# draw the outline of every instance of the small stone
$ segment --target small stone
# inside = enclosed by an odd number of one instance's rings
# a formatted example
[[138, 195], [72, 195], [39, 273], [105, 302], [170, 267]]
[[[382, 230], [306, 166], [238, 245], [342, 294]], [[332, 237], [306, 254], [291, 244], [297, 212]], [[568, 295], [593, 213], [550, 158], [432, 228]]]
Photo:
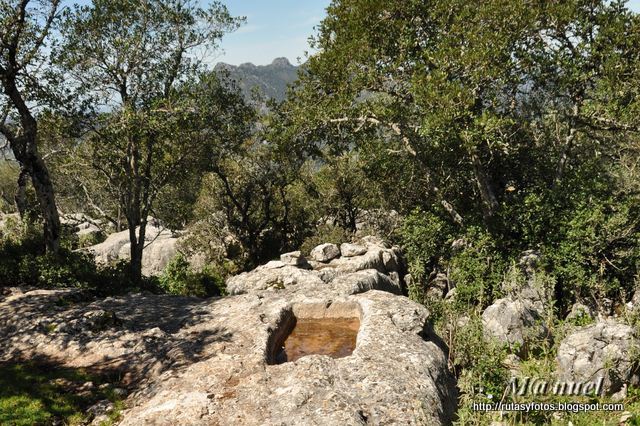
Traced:
[[448, 291], [445, 297], [445, 300], [451, 301], [454, 300], [455, 297], [457, 293], [457, 291], [455, 287]]
[[81, 385], [78, 389], [80, 391], [86, 391], [91, 390], [95, 387], [93, 382], [89, 381]]
[[127, 393], [127, 391], [121, 388], [114, 388], [112, 392], [113, 392], [114, 395], [120, 398], [122, 398], [126, 397]]
[[502, 365], [512, 372], [515, 372], [519, 371], [521, 363], [521, 359], [515, 354], [508, 354], [502, 361]]
[[619, 419], [619, 423], [621, 424], [625, 424], [628, 421], [633, 419], [634, 418], [634, 414], [628, 411], [624, 411], [621, 415]]
[[283, 267], [287, 265], [283, 262], [279, 260], [273, 260], [266, 263], [266, 264], [261, 267], [264, 269], [278, 269]]
[[573, 322], [584, 320], [593, 320], [594, 316], [593, 310], [587, 306], [581, 303], [577, 302], [572, 307], [570, 313], [566, 317], [566, 321]]
[[114, 408], [113, 404], [108, 400], [101, 400], [96, 403], [87, 409], [87, 413], [95, 417], [112, 412]]
[[330, 243], [327, 243], [319, 245], [312, 250], [310, 255], [313, 260], [320, 262], [328, 262], [335, 258], [340, 257], [340, 250], [337, 245]]
[[101, 414], [101, 415], [96, 416], [90, 424], [91, 426], [95, 426], [102, 425], [108, 422], [109, 421], [109, 417], [105, 414]]
[[295, 251], [293, 252], [285, 253], [280, 256], [280, 260], [283, 264], [293, 266], [303, 266], [307, 264], [306, 258], [302, 255], [301, 251]]
[[611, 400], [615, 402], [619, 402], [623, 400], [627, 397], [627, 384], [625, 383], [620, 390], [612, 395], [611, 396]]

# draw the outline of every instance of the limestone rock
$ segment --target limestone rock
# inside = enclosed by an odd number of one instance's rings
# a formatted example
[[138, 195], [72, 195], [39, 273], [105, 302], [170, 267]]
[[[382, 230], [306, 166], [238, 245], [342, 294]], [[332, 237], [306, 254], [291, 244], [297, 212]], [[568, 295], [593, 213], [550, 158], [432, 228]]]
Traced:
[[403, 294], [399, 284], [386, 275], [382, 274], [374, 269], [370, 269], [339, 276], [330, 282], [335, 289], [337, 294], [353, 294], [362, 293], [371, 290], [381, 290], [400, 295]]
[[[177, 245], [178, 239], [171, 231], [148, 223], [145, 236], [146, 245], [144, 251], [142, 265], [142, 271], [144, 275], [149, 276], [160, 275], [168, 263], [174, 258], [177, 253]], [[97, 262], [103, 264], [107, 264], [116, 261], [130, 258], [130, 251], [129, 230], [120, 232], [109, 235], [105, 241], [101, 243], [87, 248], [86, 250], [94, 255]]]
[[340, 245], [340, 252], [343, 257], [350, 257], [363, 255], [367, 252], [367, 248], [358, 244], [344, 243]]
[[583, 320], [593, 320], [595, 315], [594, 310], [587, 306], [581, 303], [577, 302], [572, 306], [570, 313], [565, 317], [566, 321], [573, 322]]
[[[127, 378], [127, 410], [123, 414], [122, 425], [156, 424], [164, 425], [221, 424], [278, 425], [422, 424], [443, 425], [452, 423], [457, 401], [456, 384], [447, 367], [446, 346], [433, 330], [427, 309], [401, 295], [399, 274], [386, 269], [383, 254], [386, 249], [389, 257], [397, 256], [393, 249], [369, 245], [367, 254], [348, 258], [361, 267], [363, 259], [373, 252], [377, 267], [349, 271], [354, 265], [341, 268], [328, 264], [315, 271], [274, 261], [228, 280], [231, 296], [206, 300], [137, 293], [97, 300], [94, 296], [80, 297], [77, 291], [49, 290], [13, 292], [0, 301], [0, 362], [21, 357], [49, 356], [71, 367], [109, 366], [120, 369]], [[315, 354], [278, 364], [276, 354], [291, 329], [292, 318], [322, 319], [324, 327], [331, 327], [333, 320], [348, 317], [358, 326], [352, 351], [335, 357]]]
[[541, 320], [537, 312], [529, 307], [521, 300], [513, 300], [509, 298], [503, 298], [496, 301], [483, 312], [482, 319], [485, 334], [509, 345], [519, 355], [527, 354], [531, 342], [535, 342], [548, 337], [548, 332], [545, 326], [541, 322]]
[[448, 277], [444, 274], [438, 273], [434, 279], [428, 285], [426, 293], [428, 298], [437, 300], [442, 299], [448, 291], [449, 287], [449, 281]]
[[595, 324], [580, 328], [565, 338], [559, 346], [557, 358], [557, 373], [559, 380], [572, 381], [593, 381], [600, 377], [604, 378], [603, 389], [608, 394], [612, 394], [620, 390], [624, 384], [636, 385], [640, 383], [640, 375], [637, 355], [640, 350], [640, 343], [636, 332], [631, 326], [618, 323], [613, 320], [606, 320]]
[[514, 279], [503, 282], [502, 289], [511, 299], [523, 301], [528, 307], [541, 315], [545, 312], [548, 312], [552, 305], [554, 287], [550, 281], [540, 279], [541, 267], [540, 269], [541, 256], [537, 251], [531, 250], [527, 250], [522, 253], [518, 264], [519, 268], [518, 272], [523, 279]]
[[[372, 291], [358, 295], [332, 299], [329, 306], [354, 304], [360, 313], [360, 326], [355, 349], [350, 356], [339, 358], [315, 355], [277, 365], [265, 365], [270, 333], [278, 329], [284, 310], [322, 312], [327, 303], [321, 299], [309, 299], [294, 297], [289, 301], [270, 299], [249, 309], [235, 309], [228, 324], [243, 324], [242, 333], [235, 327], [230, 332], [233, 336], [222, 353], [202, 362], [190, 366], [181, 373], [171, 377], [156, 380], [153, 394], [140, 397], [124, 415], [122, 425], [155, 424], [194, 424], [311, 425], [388, 424], [450, 424], [455, 407], [456, 390], [446, 367], [446, 360], [439, 341], [427, 324], [428, 312], [422, 306], [385, 292]], [[244, 295], [227, 302], [228, 306], [241, 304], [251, 296]], [[238, 351], [238, 343], [247, 345], [242, 356]], [[257, 320], [259, 311], [263, 316], [263, 321]], [[243, 334], [253, 329], [251, 335]]]
[[340, 250], [337, 245], [330, 243], [326, 243], [318, 246], [313, 249], [310, 254], [310, 257], [314, 260], [318, 262], [328, 262], [335, 258], [340, 256]]
[[391, 272], [397, 272], [400, 268], [401, 261], [396, 251], [392, 249], [382, 248], [378, 246], [371, 246], [365, 254], [351, 257], [343, 257], [332, 260], [328, 265], [334, 268], [341, 273], [349, 273], [369, 269], [375, 269], [382, 273], [388, 274]]
[[283, 264], [293, 266], [304, 266], [308, 264], [305, 258], [300, 251], [295, 251], [293, 252], [285, 253], [280, 256], [280, 260]]
[[519, 266], [523, 269], [526, 274], [531, 274], [535, 272], [539, 265], [541, 261], [541, 257], [540, 253], [535, 250], [525, 250], [521, 255], [519, 261]]
[[228, 279], [226, 283], [227, 291], [232, 295], [255, 292], [262, 290], [282, 290], [286, 288], [299, 285], [309, 289], [321, 288], [325, 286], [324, 282], [321, 278], [319, 272], [302, 269], [293, 266], [287, 265], [280, 261], [272, 261], [251, 271], [239, 274]]

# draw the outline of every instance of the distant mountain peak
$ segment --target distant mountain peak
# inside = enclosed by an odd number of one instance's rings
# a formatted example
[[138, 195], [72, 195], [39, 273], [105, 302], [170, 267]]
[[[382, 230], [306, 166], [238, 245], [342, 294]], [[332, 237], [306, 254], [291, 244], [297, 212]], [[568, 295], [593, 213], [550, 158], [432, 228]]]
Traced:
[[274, 59], [271, 64], [273, 66], [287, 67], [291, 67], [293, 66], [290, 62], [286, 57], [280, 57]]
[[280, 101], [285, 99], [287, 86], [292, 83], [297, 79], [298, 67], [291, 64], [287, 58], [283, 57], [279, 57], [274, 59], [270, 65], [256, 65], [250, 62], [241, 64], [237, 66], [232, 65], [221, 62], [215, 65], [214, 69], [215, 71], [228, 74], [231, 79], [235, 80], [248, 101], [252, 99], [252, 90], [257, 87], [266, 97]]

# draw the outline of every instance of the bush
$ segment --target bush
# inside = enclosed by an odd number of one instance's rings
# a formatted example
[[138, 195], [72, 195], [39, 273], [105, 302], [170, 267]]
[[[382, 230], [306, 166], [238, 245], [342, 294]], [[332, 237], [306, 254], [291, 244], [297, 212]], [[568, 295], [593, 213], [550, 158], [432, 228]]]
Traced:
[[314, 234], [310, 237], [306, 238], [300, 248], [303, 255], [308, 256], [313, 249], [320, 244], [331, 243], [338, 245], [352, 240], [353, 234], [345, 229], [334, 225], [325, 224], [318, 226]]
[[450, 366], [458, 380], [458, 386], [461, 392], [461, 401], [466, 405], [476, 402], [488, 402], [487, 396], [492, 395], [494, 400], [500, 398], [510, 378], [507, 368], [503, 365], [503, 361], [507, 354], [506, 347], [496, 341], [487, 339], [483, 334], [482, 320], [477, 310], [465, 311], [447, 302], [441, 301], [434, 303], [438, 306], [433, 310], [437, 312], [436, 329], [438, 334], [445, 337], [449, 350]]
[[409, 215], [405, 219], [400, 230], [401, 244], [408, 261], [408, 269], [412, 279], [409, 289], [409, 296], [414, 300], [420, 303], [424, 303], [424, 295], [429, 274], [432, 270], [442, 263], [449, 250], [447, 242], [451, 239], [449, 225], [440, 217], [430, 212], [426, 212], [420, 209], [416, 209]]
[[500, 252], [491, 236], [479, 228], [472, 227], [467, 230], [464, 238], [465, 244], [460, 250], [453, 254], [447, 265], [450, 272], [450, 279], [456, 283], [456, 303], [464, 305], [472, 305], [487, 306], [492, 303], [499, 291], [499, 287], [507, 270], [508, 263]]
[[170, 263], [166, 267], [159, 279], [159, 287], [167, 293], [175, 295], [204, 297], [219, 296], [225, 293], [224, 282], [224, 276], [216, 268], [211, 265], [204, 268], [202, 272], [192, 272], [188, 262], [183, 254], [178, 253]]
[[63, 241], [62, 247], [57, 254], [45, 253], [41, 230], [33, 223], [28, 222], [10, 221], [0, 235], [0, 286], [28, 286], [40, 288], [51, 288], [72, 287], [92, 290], [100, 295], [120, 294], [129, 291], [142, 289], [156, 292], [160, 291], [153, 278], [145, 278], [139, 283], [131, 282], [129, 263], [124, 261], [105, 267], [98, 267], [90, 254], [68, 250], [69, 240]]
[[[470, 226], [462, 234], [445, 219], [430, 212], [416, 209], [405, 220], [401, 229], [401, 243], [408, 261], [409, 269], [412, 278], [409, 290], [410, 297], [421, 303], [425, 303], [424, 296], [432, 272], [447, 272], [449, 279], [455, 283], [457, 293], [456, 302], [465, 306], [479, 304], [485, 306], [491, 302], [503, 278], [507, 263], [497, 246], [495, 238], [481, 228]], [[454, 250], [451, 245], [456, 238], [462, 243]]]

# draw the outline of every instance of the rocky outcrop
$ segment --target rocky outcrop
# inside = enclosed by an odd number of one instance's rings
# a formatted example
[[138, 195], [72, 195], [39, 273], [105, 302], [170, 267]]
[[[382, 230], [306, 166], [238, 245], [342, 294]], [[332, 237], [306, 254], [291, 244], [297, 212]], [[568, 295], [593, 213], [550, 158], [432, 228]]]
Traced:
[[512, 351], [521, 356], [527, 356], [533, 343], [538, 343], [542, 340], [550, 340], [550, 333], [543, 320], [550, 311], [552, 296], [552, 289], [550, 283], [539, 278], [541, 258], [539, 254], [532, 250], [527, 250], [521, 254], [517, 269], [512, 270], [512, 276], [502, 284], [502, 289], [507, 297], [497, 300], [483, 312], [482, 318], [485, 335], [496, 339], [509, 346]]
[[283, 264], [293, 266], [299, 266], [299, 267], [307, 265], [307, 261], [300, 251], [295, 251], [293, 252], [285, 253], [280, 256], [280, 260]]
[[340, 245], [340, 252], [343, 257], [351, 257], [363, 255], [367, 252], [367, 248], [358, 244], [344, 243]]
[[548, 337], [548, 331], [542, 322], [537, 312], [529, 307], [525, 302], [518, 300], [514, 300], [507, 298], [503, 298], [498, 300], [484, 311], [482, 315], [482, 319], [485, 335], [492, 337], [508, 345], [516, 353], [520, 355], [524, 355], [528, 352], [532, 342], [537, 342]]
[[540, 254], [533, 250], [528, 250], [521, 253], [517, 268], [514, 272], [518, 275], [510, 279], [505, 280], [502, 285], [502, 289], [507, 296], [514, 300], [520, 300], [530, 309], [541, 315], [549, 309], [552, 303], [553, 297], [553, 288], [552, 283], [540, 278], [543, 276], [540, 266], [542, 260]]
[[[287, 312], [299, 305], [326, 306], [327, 299], [295, 298], [289, 302], [269, 298], [260, 305], [254, 300], [255, 313], [262, 312], [263, 317], [245, 314], [230, 323], [244, 322], [246, 331], [250, 326], [254, 330], [243, 338], [234, 330], [230, 332], [244, 341], [244, 348], [230, 342], [222, 355], [203, 363], [194, 364], [179, 374], [166, 375], [145, 401], [126, 413], [122, 425], [155, 424], [189, 424], [197, 419], [200, 424], [311, 425], [355, 425], [369, 422], [373, 424], [447, 424], [451, 419], [454, 407], [455, 389], [446, 371], [446, 358], [431, 330], [425, 326], [427, 312], [418, 306], [387, 293], [373, 291], [358, 295], [332, 299], [331, 304], [356, 304], [361, 311], [357, 345], [351, 356], [336, 359], [325, 356], [309, 356], [278, 365], [267, 365], [269, 337], [282, 320], [282, 312]], [[238, 300], [228, 302], [237, 304]]]
[[[397, 248], [387, 248], [382, 241], [372, 238], [365, 238], [361, 245], [355, 245], [358, 249], [349, 251], [350, 257], [340, 256], [340, 250], [335, 244], [322, 244], [312, 250], [312, 258], [317, 259], [308, 261], [298, 252], [294, 252], [281, 255], [280, 260], [272, 261], [253, 270], [233, 277], [227, 280], [227, 291], [231, 294], [242, 294], [260, 290], [289, 288], [313, 294], [320, 292], [334, 294], [353, 294], [375, 289], [391, 292], [395, 294], [402, 294], [403, 270], [400, 253]], [[356, 252], [363, 253], [355, 256]], [[321, 258], [326, 260], [317, 261]]]
[[581, 303], [577, 302], [572, 305], [570, 312], [567, 315], [565, 319], [566, 321], [574, 323], [585, 322], [590, 322], [594, 319], [595, 315], [595, 311], [590, 307]]
[[[98, 300], [82, 292], [58, 290], [13, 292], [0, 301], [0, 360], [46, 356], [53, 357], [66, 364], [80, 367], [104, 365], [121, 369], [130, 382], [127, 406], [121, 425], [155, 424], [166, 425], [218, 424], [272, 425], [451, 424], [457, 400], [455, 383], [447, 368], [446, 347], [431, 328], [428, 309], [400, 295], [398, 270], [356, 269], [340, 258], [339, 265], [324, 264], [319, 270], [306, 265], [292, 266], [298, 255], [291, 255], [230, 279], [228, 285], [235, 295], [205, 300], [144, 294], [135, 294]], [[321, 321], [324, 328], [311, 337], [330, 331], [333, 323], [346, 318], [355, 324], [353, 346], [348, 353], [332, 356], [305, 353], [287, 362], [279, 354], [288, 335], [298, 322]], [[368, 246], [366, 255], [380, 259], [380, 269], [395, 264], [381, 254], [386, 248], [374, 244]], [[354, 256], [354, 263], [360, 265], [363, 261]]]
[[[178, 237], [169, 230], [162, 227], [158, 224], [152, 222], [147, 225], [145, 237], [146, 245], [144, 251], [142, 263], [142, 271], [145, 276], [160, 275], [168, 263], [174, 258], [177, 253], [177, 249]], [[129, 231], [125, 230], [108, 236], [105, 241], [99, 244], [88, 247], [86, 250], [94, 255], [97, 263], [106, 264], [119, 260], [125, 260], [130, 258], [130, 248]]]
[[609, 319], [579, 329], [568, 335], [560, 344], [557, 357], [557, 373], [559, 380], [575, 382], [590, 382], [602, 377], [604, 393], [611, 394], [620, 390], [625, 384], [634, 385], [640, 384], [640, 342], [636, 331], [633, 327]]

